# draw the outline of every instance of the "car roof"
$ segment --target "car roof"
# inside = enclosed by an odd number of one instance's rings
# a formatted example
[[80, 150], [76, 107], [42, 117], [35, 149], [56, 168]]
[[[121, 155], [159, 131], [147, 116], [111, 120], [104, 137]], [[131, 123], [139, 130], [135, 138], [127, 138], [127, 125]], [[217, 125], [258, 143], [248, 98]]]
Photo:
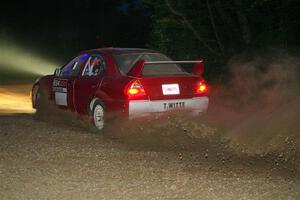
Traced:
[[110, 47], [106, 48], [101, 48], [89, 50], [80, 53], [94, 53], [98, 52], [113, 55], [122, 54], [139, 53], [158, 53], [158, 51], [153, 50], [149, 49], [137, 48], [117, 48]]

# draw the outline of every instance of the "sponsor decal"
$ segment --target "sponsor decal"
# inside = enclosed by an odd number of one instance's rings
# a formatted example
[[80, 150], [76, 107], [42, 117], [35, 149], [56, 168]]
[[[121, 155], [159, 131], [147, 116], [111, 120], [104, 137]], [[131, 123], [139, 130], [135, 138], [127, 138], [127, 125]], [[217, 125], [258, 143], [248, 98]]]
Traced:
[[66, 93], [67, 91], [67, 84], [68, 80], [64, 79], [54, 79], [53, 82], [52, 87], [54, 92], [61, 92]]

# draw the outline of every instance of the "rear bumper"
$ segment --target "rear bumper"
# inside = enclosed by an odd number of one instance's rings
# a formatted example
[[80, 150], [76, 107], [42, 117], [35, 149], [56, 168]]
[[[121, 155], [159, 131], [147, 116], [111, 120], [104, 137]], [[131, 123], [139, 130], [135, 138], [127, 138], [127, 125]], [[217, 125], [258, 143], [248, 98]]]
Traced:
[[129, 119], [140, 117], [148, 116], [152, 114], [157, 113], [166, 112], [172, 110], [181, 109], [189, 111], [194, 115], [197, 115], [202, 112], [206, 111], [208, 107], [209, 99], [209, 98], [205, 96], [203, 97], [197, 97], [189, 99], [185, 99], [163, 100], [157, 100], [153, 101], [147, 100], [134, 100], [129, 102]]

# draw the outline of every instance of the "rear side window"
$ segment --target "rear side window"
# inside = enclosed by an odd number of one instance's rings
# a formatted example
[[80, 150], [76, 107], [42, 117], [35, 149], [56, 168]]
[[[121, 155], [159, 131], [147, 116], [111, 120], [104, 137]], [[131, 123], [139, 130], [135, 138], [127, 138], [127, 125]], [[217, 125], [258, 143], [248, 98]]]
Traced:
[[[141, 59], [146, 61], [171, 61], [171, 59], [164, 55], [159, 53], [131, 53], [129, 54], [125, 54], [115, 55], [114, 58], [118, 68], [121, 73], [125, 75], [127, 74], [137, 61]], [[168, 75], [184, 74], [188, 73], [182, 69], [180, 65], [176, 64], [146, 64], [143, 71], [143, 75], [146, 76]]]
[[116, 55], [115, 54], [114, 59], [119, 70], [122, 74], [126, 75], [137, 61], [142, 58], [142, 54], [119, 54], [121, 55]]

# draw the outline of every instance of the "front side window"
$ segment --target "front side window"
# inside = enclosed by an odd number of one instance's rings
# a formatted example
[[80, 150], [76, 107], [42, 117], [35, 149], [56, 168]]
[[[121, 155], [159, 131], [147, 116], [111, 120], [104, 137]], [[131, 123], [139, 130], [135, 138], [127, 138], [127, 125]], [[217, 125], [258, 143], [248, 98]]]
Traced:
[[84, 64], [87, 59], [89, 55], [88, 54], [84, 54], [77, 57], [72, 60], [62, 68], [60, 75], [61, 76], [77, 76], [79, 72], [82, 65], [83, 64]]
[[82, 76], [98, 76], [103, 75], [105, 68], [105, 63], [103, 57], [102, 57], [98, 55], [92, 55], [94, 56], [90, 56], [87, 62], [83, 71]]

